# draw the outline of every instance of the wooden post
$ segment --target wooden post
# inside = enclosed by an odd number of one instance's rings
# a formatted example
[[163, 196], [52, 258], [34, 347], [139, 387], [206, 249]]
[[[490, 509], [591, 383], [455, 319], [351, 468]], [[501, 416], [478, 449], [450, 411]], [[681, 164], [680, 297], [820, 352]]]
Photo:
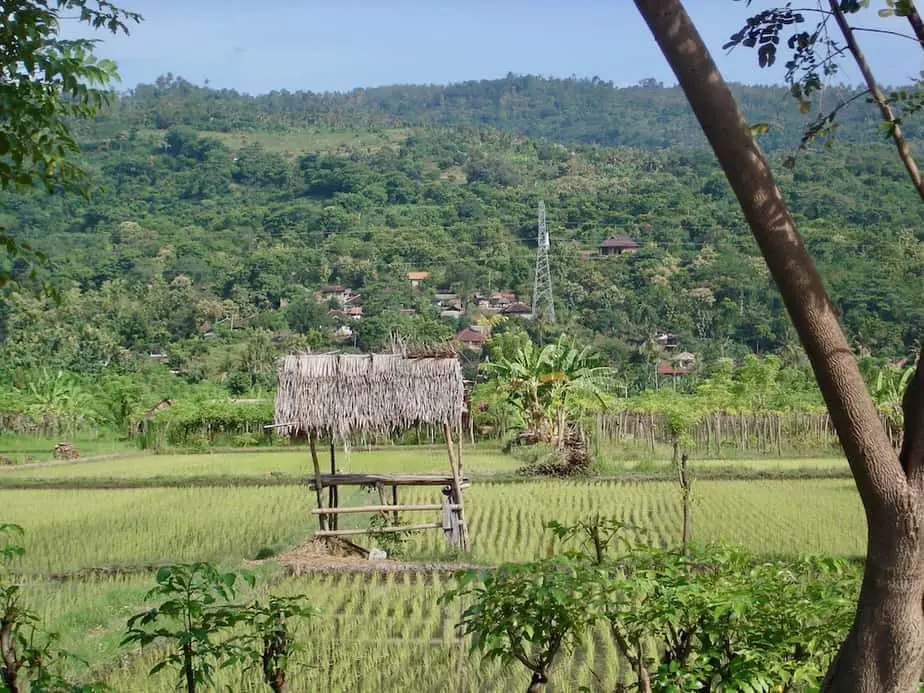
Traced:
[[453, 542], [452, 529], [452, 519], [451, 500], [447, 498], [443, 501], [442, 508], [442, 527], [444, 532], [444, 536], [447, 541], [451, 543]]
[[469, 547], [468, 534], [464, 519], [464, 511], [463, 496], [461, 486], [461, 478], [458, 466], [457, 466], [453, 449], [452, 429], [449, 423], [444, 423], [444, 433], [452, 476], [452, 490], [453, 496], [452, 501], [460, 508], [456, 511], [459, 525], [459, 544], [462, 549], [467, 551]]
[[456, 448], [457, 448], [456, 462], [457, 466], [457, 471], [460, 481], [463, 476], [463, 464], [462, 459], [463, 433], [461, 419], [457, 431], [458, 435]]
[[[309, 436], [309, 444], [315, 477], [316, 495], [317, 504], [318, 508], [324, 508], [322, 489], [322, 484], [320, 466], [317, 451], [316, 443], [317, 437], [316, 432], [312, 431]], [[319, 518], [319, 524], [322, 531], [327, 529], [327, 517], [322, 514]]]
[[[334, 508], [339, 506], [339, 490], [335, 482], [329, 487], [329, 507]], [[331, 474], [336, 476], [336, 464], [335, 449], [333, 433], [331, 431], [330, 442], [330, 462]], [[337, 515], [332, 515], [328, 521], [331, 528], [336, 530], [338, 527], [338, 519]]]
[[[392, 505], [398, 506], [398, 489], [397, 484], [392, 484]], [[397, 525], [399, 518], [399, 514], [397, 508], [393, 513], [393, 523]]]
[[[383, 484], [380, 482], [376, 482], [376, 488], [380, 503], [383, 507], [388, 505], [385, 495]], [[384, 509], [382, 512], [383, 517], [387, 520], [388, 516], [388, 512]]]

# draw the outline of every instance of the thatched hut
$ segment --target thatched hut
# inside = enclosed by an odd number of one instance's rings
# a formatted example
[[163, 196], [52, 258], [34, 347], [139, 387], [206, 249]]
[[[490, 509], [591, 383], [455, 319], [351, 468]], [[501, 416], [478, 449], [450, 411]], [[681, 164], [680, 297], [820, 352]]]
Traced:
[[[462, 454], [461, 435], [457, 435], [454, 449], [453, 436], [460, 433], [465, 393], [461, 367], [454, 353], [431, 349], [425, 352], [378, 354], [295, 354], [280, 359], [275, 404], [275, 428], [280, 434], [309, 440], [314, 473], [313, 486], [317, 494], [317, 508], [312, 512], [319, 516], [320, 536], [339, 536], [372, 533], [362, 529], [337, 529], [337, 519], [340, 514], [354, 512], [376, 512], [395, 519], [395, 524], [380, 528], [377, 532], [397, 532], [417, 529], [442, 528], [450, 541], [466, 549], [468, 541], [463, 512], [462, 490], [466, 481], [462, 474]], [[334, 439], [346, 442], [366, 433], [390, 434], [404, 431], [419, 424], [441, 426], [446, 442], [451, 474], [341, 474], [336, 471]], [[446, 498], [439, 504], [398, 505], [397, 490], [399, 485], [446, 486]], [[380, 505], [338, 508], [338, 488], [342, 485], [374, 486], [379, 490]], [[398, 511], [431, 511], [442, 510], [441, 522], [403, 526], [397, 523]], [[331, 474], [321, 474], [316, 445], [318, 439], [329, 440]], [[384, 492], [386, 486], [392, 487], [392, 503], [386, 503]], [[323, 488], [329, 488], [328, 508], [323, 507]]]
[[462, 419], [464, 388], [460, 364], [456, 358], [442, 356], [412, 357], [401, 354], [296, 354], [281, 358], [277, 381], [275, 420], [279, 434], [297, 436], [335, 437], [347, 442], [353, 435], [369, 432], [386, 434], [406, 430], [418, 424], [449, 425], [454, 429]]

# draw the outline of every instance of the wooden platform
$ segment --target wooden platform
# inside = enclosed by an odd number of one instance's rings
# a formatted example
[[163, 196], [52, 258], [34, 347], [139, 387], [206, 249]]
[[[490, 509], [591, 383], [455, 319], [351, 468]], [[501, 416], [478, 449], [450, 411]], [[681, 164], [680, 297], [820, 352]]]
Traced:
[[[385, 474], [341, 474], [320, 474], [321, 488], [333, 486], [359, 486], [363, 485], [401, 486], [415, 485], [428, 486], [440, 486], [453, 485], [453, 475], [433, 474], [411, 474], [407, 473]], [[461, 480], [463, 488], [470, 486], [470, 477], [464, 476]], [[312, 489], [317, 490], [317, 481], [313, 477], [308, 482]]]

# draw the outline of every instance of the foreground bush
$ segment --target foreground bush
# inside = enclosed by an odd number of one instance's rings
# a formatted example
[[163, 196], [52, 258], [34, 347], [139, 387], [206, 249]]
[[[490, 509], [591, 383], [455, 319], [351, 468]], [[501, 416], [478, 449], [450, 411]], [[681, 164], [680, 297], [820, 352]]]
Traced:
[[462, 598], [467, 604], [458, 628], [484, 656], [522, 664], [530, 671], [529, 693], [542, 690], [550, 678], [558, 653], [575, 645], [590, 628], [608, 628], [640, 691], [800, 691], [815, 688], [850, 626], [859, 582], [859, 568], [837, 559], [765, 560], [737, 550], [717, 546], [689, 552], [626, 544], [623, 524], [597, 519], [569, 527], [551, 525], [561, 538], [581, 543], [579, 550], [536, 563], [504, 565], [493, 571], [471, 571], [461, 575], [459, 585], [443, 597], [448, 601]]

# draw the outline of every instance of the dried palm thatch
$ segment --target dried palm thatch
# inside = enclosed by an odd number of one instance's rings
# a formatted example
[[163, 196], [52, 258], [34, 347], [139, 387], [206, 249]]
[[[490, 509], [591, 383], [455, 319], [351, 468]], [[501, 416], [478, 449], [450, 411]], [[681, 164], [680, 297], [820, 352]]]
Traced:
[[405, 352], [396, 354], [294, 354], [280, 359], [275, 406], [275, 429], [283, 435], [296, 436], [314, 433], [321, 437], [331, 435], [345, 441], [356, 433], [389, 433], [405, 430], [417, 424], [458, 424], [463, 408], [463, 380], [459, 363], [454, 356], [412, 356]]

